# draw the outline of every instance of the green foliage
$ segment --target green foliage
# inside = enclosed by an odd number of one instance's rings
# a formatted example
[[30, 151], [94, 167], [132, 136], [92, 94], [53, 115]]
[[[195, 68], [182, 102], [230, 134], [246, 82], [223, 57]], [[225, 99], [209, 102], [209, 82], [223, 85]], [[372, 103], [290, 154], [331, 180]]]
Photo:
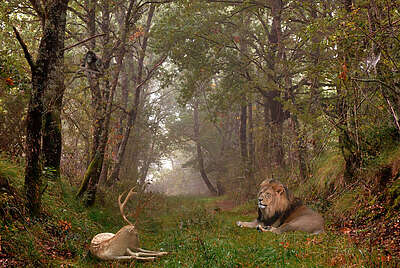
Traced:
[[369, 128], [365, 131], [363, 135], [364, 143], [365, 148], [363, 150], [365, 153], [364, 159], [367, 161], [366, 164], [370, 164], [368, 160], [380, 159], [382, 154], [386, 152], [391, 152], [399, 145], [400, 141], [400, 135], [397, 129], [392, 126], [382, 126], [384, 127], [369, 126]]
[[5, 155], [1, 154], [0, 155], [0, 176], [5, 178], [8, 179], [12, 186], [16, 187], [20, 187], [21, 186], [22, 178], [21, 170], [20, 169], [21, 167], [9, 160]]
[[[305, 183], [301, 183], [297, 188], [296, 186], [295, 194], [302, 197], [304, 199], [316, 200], [321, 201], [326, 201], [325, 198], [321, 198], [333, 193], [339, 189], [343, 186], [343, 179], [344, 161], [342, 157], [339, 152], [332, 151], [334, 152], [325, 153], [318, 158], [315, 162], [311, 175]], [[322, 204], [325, 210], [328, 204]]]
[[[2, 57], [0, 53], [0, 149], [12, 156], [21, 156], [23, 152], [23, 139], [25, 128], [24, 120], [25, 118], [25, 108], [27, 103], [29, 88], [29, 82], [24, 72], [15, 66], [16, 62], [13, 57]], [[14, 131], [10, 131], [11, 128]]]
[[[286, 172], [296, 175], [299, 137], [303, 138], [306, 157], [312, 172], [296, 189], [296, 193], [306, 199], [323, 199], [311, 205], [329, 211], [326, 218], [341, 217], [352, 212], [362, 198], [362, 189], [345, 189], [343, 178], [346, 156], [356, 152], [362, 159], [361, 171], [360, 182], [367, 184], [372, 181], [372, 174], [393, 155], [399, 144], [399, 132], [393, 123], [393, 112], [399, 112], [399, 28], [396, 23], [400, 19], [396, 3], [382, 0], [357, 2], [347, 11], [342, 4], [329, 1], [286, 1], [279, 19], [282, 27], [278, 51], [269, 40], [272, 29], [272, 1], [258, 5], [257, 1], [245, 1], [231, 5], [228, 0], [217, 3], [183, 0], [158, 7], [149, 39], [149, 49], [153, 52], [146, 60], [165, 54], [168, 58], [157, 78], [158, 82], [149, 85], [144, 94], [151, 101], [143, 105], [137, 126], [133, 156], [129, 160], [161, 165], [161, 159], [177, 148], [193, 153], [190, 100], [200, 91], [202, 104], [200, 142], [205, 152], [206, 164], [213, 163], [219, 169], [228, 185], [233, 188], [239, 164], [237, 139], [238, 125], [237, 109], [249, 99], [262, 108], [254, 114], [258, 168], [264, 169], [269, 159], [265, 150], [275, 137], [269, 134], [271, 126], [267, 95], [272, 91], [278, 92], [274, 100], [280, 102], [290, 117], [299, 121], [297, 126], [292, 126], [293, 119], [282, 122], [283, 149]], [[157, 203], [143, 213], [139, 227], [142, 232], [143, 246], [150, 249], [162, 248], [173, 253], [151, 264], [133, 262], [139, 266], [187, 266], [202, 267], [273, 266], [279, 267], [364, 266], [379, 264], [374, 253], [354, 248], [346, 238], [329, 233], [314, 240], [305, 234], [287, 234], [280, 236], [235, 228], [234, 222], [246, 214], [249, 219], [254, 218], [254, 200], [231, 211], [220, 211], [209, 208], [216, 199], [165, 198], [160, 196]], [[63, 181], [58, 185], [49, 180], [43, 199], [45, 213], [41, 218], [28, 219], [23, 210], [23, 174], [15, 164], [0, 160], [0, 177], [5, 177], [20, 194], [1, 193], [0, 203], [4, 225], [0, 227], [3, 252], [18, 265], [47, 266], [70, 263], [84, 267], [119, 265], [115, 262], [99, 262], [87, 254], [87, 245], [94, 234], [105, 231], [117, 231], [123, 224], [115, 205], [116, 191], [105, 194], [106, 206], [87, 209], [76, 202], [74, 190]], [[28, 13], [25, 1], [7, 0], [0, 3], [0, 150], [14, 156], [21, 156], [23, 151], [25, 110], [30, 88], [26, 62], [10, 26], [17, 26], [30, 51], [36, 47], [41, 26], [39, 20]], [[68, 174], [74, 181], [86, 166], [84, 159], [92, 143], [89, 124], [92, 117], [89, 92], [83, 79], [68, 78], [69, 83], [64, 106], [64, 163], [70, 165]], [[79, 0], [70, 5], [76, 12], [68, 12], [69, 45], [83, 38], [81, 14], [86, 12]], [[386, 191], [368, 201], [373, 205], [388, 196], [391, 211], [398, 209], [400, 201], [400, 187], [397, 179]], [[66, 69], [76, 71], [82, 47], [66, 51]], [[366, 59], [377, 52], [382, 56], [375, 70], [366, 71]], [[185, 174], [160, 173], [159, 177], [167, 175], [175, 179], [170, 189], [185, 183]], [[344, 131], [348, 136], [346, 154], [338, 152], [339, 137]], [[165, 98], [164, 91], [157, 92], [158, 83], [175, 91], [171, 98]], [[371, 221], [377, 214], [368, 216], [369, 210], [360, 210], [357, 217]], [[131, 55], [137, 53], [137, 38], [128, 45]], [[273, 167], [266, 172], [260, 171], [260, 178], [268, 174], [281, 174]], [[112, 120], [117, 126], [120, 113], [114, 112]], [[196, 163], [196, 159], [185, 156], [186, 163]], [[179, 95], [180, 110], [176, 106], [175, 95]], [[221, 147], [227, 151], [225, 158], [220, 155]], [[110, 39], [106, 47], [110, 48], [116, 40]], [[110, 148], [120, 141], [110, 139]], [[133, 177], [137, 179], [138, 164], [133, 167], [136, 171]], [[129, 81], [129, 89], [138, 81]], [[118, 136], [118, 127], [110, 132]], [[130, 266], [132, 262], [122, 262], [122, 266]], [[242, 42], [246, 43], [247, 51], [242, 50]], [[144, 21], [140, 19], [135, 26], [139, 27]], [[137, 73], [134, 67], [126, 73]], [[117, 29], [114, 18], [111, 27]], [[118, 190], [127, 185], [120, 183]], [[225, 148], [224, 138], [229, 139]]]

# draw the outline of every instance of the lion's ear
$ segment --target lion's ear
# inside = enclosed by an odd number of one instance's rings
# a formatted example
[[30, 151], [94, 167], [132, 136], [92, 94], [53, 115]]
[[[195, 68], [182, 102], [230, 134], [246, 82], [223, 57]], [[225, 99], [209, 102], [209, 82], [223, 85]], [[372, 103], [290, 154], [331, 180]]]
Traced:
[[276, 191], [279, 195], [283, 195], [281, 194], [285, 193], [285, 187], [281, 184], [279, 185], [277, 185], [276, 190]]

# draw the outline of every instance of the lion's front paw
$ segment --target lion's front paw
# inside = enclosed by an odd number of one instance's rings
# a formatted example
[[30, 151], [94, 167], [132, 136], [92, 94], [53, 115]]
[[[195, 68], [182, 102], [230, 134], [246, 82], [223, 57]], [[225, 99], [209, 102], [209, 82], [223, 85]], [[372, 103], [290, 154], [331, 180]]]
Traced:
[[267, 226], [263, 227], [262, 225], [257, 225], [256, 229], [260, 232], [265, 232], [270, 231], [272, 227], [271, 226]]
[[243, 227], [243, 225], [241, 221], [237, 221], [236, 224], [238, 227]]

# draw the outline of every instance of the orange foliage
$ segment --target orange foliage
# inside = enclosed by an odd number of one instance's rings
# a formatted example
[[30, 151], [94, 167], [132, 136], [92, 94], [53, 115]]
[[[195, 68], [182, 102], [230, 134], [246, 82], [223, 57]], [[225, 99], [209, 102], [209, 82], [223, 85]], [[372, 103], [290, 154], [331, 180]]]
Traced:
[[9, 86], [13, 86], [14, 84], [14, 80], [13, 82], [12, 78], [9, 77], [5, 79], [5, 81]]

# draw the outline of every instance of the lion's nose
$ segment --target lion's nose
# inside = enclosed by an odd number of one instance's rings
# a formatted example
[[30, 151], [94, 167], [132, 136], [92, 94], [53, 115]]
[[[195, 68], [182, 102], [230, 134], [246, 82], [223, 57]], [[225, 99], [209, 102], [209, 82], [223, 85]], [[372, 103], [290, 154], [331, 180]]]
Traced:
[[258, 198], [258, 201], [261, 202], [262, 200], [262, 198]]

